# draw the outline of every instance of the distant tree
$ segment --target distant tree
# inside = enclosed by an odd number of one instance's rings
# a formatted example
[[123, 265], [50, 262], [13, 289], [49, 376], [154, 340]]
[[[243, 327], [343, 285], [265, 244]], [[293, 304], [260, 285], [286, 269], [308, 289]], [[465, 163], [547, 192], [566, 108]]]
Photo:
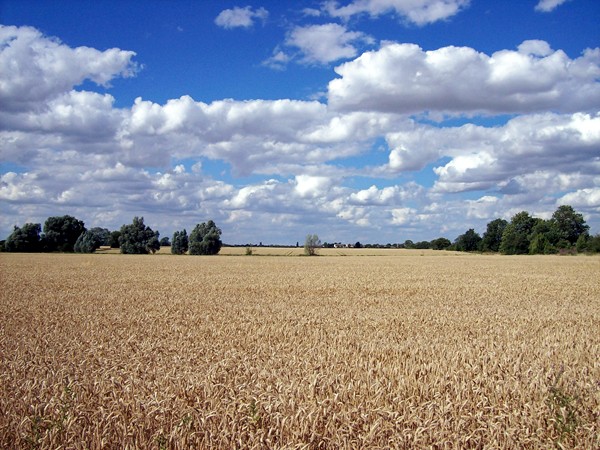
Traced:
[[581, 213], [577, 213], [570, 205], [562, 205], [554, 212], [551, 221], [552, 225], [555, 229], [558, 236], [559, 241], [562, 240], [568, 241], [571, 245], [575, 245], [580, 235], [588, 233], [589, 227], [586, 223]]
[[481, 250], [485, 252], [497, 252], [499, 251], [503, 233], [508, 223], [505, 219], [497, 218], [487, 224], [487, 228], [485, 233], [483, 234], [481, 246]]
[[190, 234], [189, 239], [189, 255], [214, 255], [218, 254], [222, 246], [222, 242], [220, 238], [221, 234], [221, 231], [211, 219], [206, 223], [197, 224]]
[[446, 238], [442, 237], [435, 239], [430, 242], [430, 248], [434, 250], [444, 250], [449, 248], [452, 244], [450, 240]]
[[41, 250], [41, 242], [40, 238], [41, 228], [41, 224], [27, 223], [21, 228], [15, 226], [13, 231], [6, 240], [4, 246], [6, 252], [37, 252]]
[[530, 216], [528, 212], [522, 211], [513, 216], [510, 223], [507, 224], [503, 232], [502, 239], [499, 251], [504, 254], [525, 254], [529, 253], [530, 239], [533, 229], [537, 222], [534, 218]]
[[171, 246], [171, 242], [167, 236], [161, 238], [159, 242], [161, 247], [166, 246], [164, 247], [169, 247]]
[[581, 253], [586, 251], [588, 246], [588, 243], [590, 239], [590, 237], [588, 233], [582, 233], [579, 237], [576, 243], [576, 248], [577, 252]]
[[175, 231], [172, 239], [171, 248], [171, 253], [179, 255], [185, 254], [188, 250], [189, 246], [189, 241], [186, 229], [181, 230], [183, 231]]
[[479, 250], [479, 246], [482, 239], [480, 235], [471, 228], [466, 232], [462, 235], [458, 236], [455, 242], [455, 247], [457, 251], [471, 252]]
[[317, 254], [317, 248], [320, 246], [321, 242], [317, 234], [308, 234], [306, 237], [304, 247], [304, 251], [305, 255], [312, 256], [318, 255]]
[[110, 246], [111, 242], [111, 233], [108, 229], [99, 227], [94, 227], [89, 230], [90, 231], [91, 231], [97, 235], [100, 239], [101, 243], [99, 244], [102, 246]]
[[79, 220], [74, 217], [69, 215], [61, 216], [49, 217], [46, 221], [43, 228], [44, 234], [43, 241], [47, 251], [73, 252], [75, 243], [80, 235], [86, 230], [83, 221]]
[[355, 248], [361, 248], [363, 247], [361, 243], [359, 242], [361, 241], [357, 241], [354, 245]]
[[103, 229], [94, 228], [84, 232], [80, 235], [75, 243], [74, 247], [74, 251], [78, 253], [92, 253], [102, 245], [103, 245], [104, 234], [101, 230]]
[[121, 253], [126, 254], [140, 254], [155, 253], [160, 247], [158, 231], [154, 232], [151, 228], [145, 225], [143, 217], [140, 218], [136, 216], [133, 220], [132, 224], [121, 226], [119, 241]]
[[414, 249], [415, 247], [415, 245], [413, 241], [411, 240], [406, 240], [403, 245], [404, 245], [404, 248], [409, 249]]
[[553, 225], [552, 221], [546, 220], [539, 218], [534, 218], [534, 225], [529, 236], [529, 254], [549, 254], [556, 253], [557, 249], [556, 245], [560, 242], [560, 237], [555, 226]]
[[600, 253], [600, 233], [594, 236], [587, 239], [586, 246], [586, 251], [590, 253]]
[[428, 241], [419, 241], [414, 244], [414, 248], [417, 249], [430, 249], [430, 242]]
[[110, 232], [110, 240], [108, 246], [109, 244], [111, 248], [120, 248], [120, 244], [119, 239], [121, 235], [121, 232], [117, 230]]

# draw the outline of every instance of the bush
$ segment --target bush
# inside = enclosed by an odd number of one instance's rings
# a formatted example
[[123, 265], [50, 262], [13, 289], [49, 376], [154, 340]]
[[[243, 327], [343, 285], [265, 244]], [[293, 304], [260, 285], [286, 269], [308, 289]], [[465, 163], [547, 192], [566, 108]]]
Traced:
[[309, 256], [313, 256], [317, 255], [317, 251], [316, 249], [320, 246], [321, 242], [319, 239], [318, 235], [314, 234], [313, 235], [309, 234], [308, 234], [305, 240], [304, 249], [304, 251], [305, 255]]

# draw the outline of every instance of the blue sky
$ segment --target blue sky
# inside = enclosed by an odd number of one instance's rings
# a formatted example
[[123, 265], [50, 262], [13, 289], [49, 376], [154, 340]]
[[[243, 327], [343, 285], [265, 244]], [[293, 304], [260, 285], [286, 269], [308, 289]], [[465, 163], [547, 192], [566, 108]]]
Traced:
[[594, 233], [600, 232], [600, 4], [597, 0], [553, 0], [509, 2], [466, 0], [230, 1], [0, 1], [0, 238], [27, 222], [42, 222], [50, 215], [72, 214], [93, 226], [117, 229], [138, 214], [163, 236], [212, 218], [222, 229], [225, 243], [294, 243], [315, 232], [325, 241], [389, 243], [457, 236], [472, 227], [482, 234], [488, 221], [524, 210], [547, 219], [560, 204], [569, 204], [584, 215]]

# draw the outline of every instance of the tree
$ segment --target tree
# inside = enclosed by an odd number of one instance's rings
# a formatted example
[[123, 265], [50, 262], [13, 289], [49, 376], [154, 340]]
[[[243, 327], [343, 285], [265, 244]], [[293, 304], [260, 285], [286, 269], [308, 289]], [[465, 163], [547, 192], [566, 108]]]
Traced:
[[304, 251], [305, 255], [309, 256], [313, 256], [317, 255], [317, 251], [316, 249], [320, 246], [321, 242], [317, 234], [308, 234], [306, 237], [304, 247]]
[[121, 226], [119, 241], [121, 253], [126, 254], [147, 254], [150, 252], [155, 253], [160, 247], [158, 231], [154, 232], [151, 228], [145, 225], [143, 217], [139, 218], [136, 216], [133, 220], [132, 224]]
[[528, 212], [522, 211], [513, 216], [510, 223], [506, 225], [503, 233], [499, 251], [504, 254], [529, 254], [530, 238], [533, 228], [537, 222], [534, 218], [530, 216]]
[[530, 243], [529, 246], [529, 254], [550, 254], [556, 252], [556, 246], [560, 239], [556, 228], [551, 221], [538, 218], [534, 218], [534, 225], [529, 236]]
[[120, 244], [119, 239], [121, 235], [121, 232], [117, 230], [110, 232], [110, 240], [108, 246], [109, 244], [111, 248], [120, 248]]
[[553, 226], [556, 230], [559, 240], [567, 240], [571, 245], [575, 245], [580, 235], [587, 234], [589, 227], [586, 223], [581, 213], [577, 213], [570, 205], [562, 205], [554, 212], [551, 221]]
[[354, 248], [361, 248], [363, 247], [361, 243], [359, 242], [361, 241], [357, 241], [354, 245]]
[[90, 231], [96, 234], [100, 240], [100, 245], [103, 246], [110, 246], [111, 242], [111, 233], [108, 229], [99, 227], [94, 227], [89, 230]]
[[457, 251], [461, 251], [468, 252], [477, 251], [482, 240], [481, 236], [477, 233], [471, 228], [466, 232], [458, 237], [455, 241], [455, 247]]
[[92, 253], [102, 245], [103, 245], [103, 233], [99, 232], [97, 227], [84, 232], [80, 235], [75, 243], [74, 247], [74, 251], [78, 253]]
[[59, 216], [49, 217], [44, 224], [44, 234], [43, 241], [47, 251], [73, 252], [75, 243], [80, 235], [86, 230], [83, 221], [79, 220], [74, 217], [69, 215]]
[[403, 245], [404, 245], [404, 248], [409, 249], [414, 249], [415, 247], [415, 245], [413, 241], [411, 240], [406, 240]]
[[181, 231], [175, 231], [172, 239], [171, 248], [171, 253], [179, 255], [185, 254], [188, 250], [189, 246], [189, 242], [187, 232], [185, 228]]
[[168, 237], [166, 236], [162, 238], [161, 238], [159, 242], [161, 247], [163, 246], [168, 247], [172, 246], [171, 245], [171, 243]]
[[586, 243], [586, 251], [590, 253], [600, 253], [600, 233], [594, 236], [589, 238]]
[[197, 224], [189, 236], [189, 255], [217, 255], [222, 246], [222, 242], [220, 239], [221, 231], [211, 219], [206, 223]]
[[416, 249], [430, 249], [430, 242], [428, 241], [419, 241], [415, 243], [414, 244], [413, 248]]
[[556, 249], [550, 242], [545, 234], [539, 233], [540, 234], [535, 234], [531, 240], [529, 248], [529, 254], [548, 254], [555, 253]]
[[447, 249], [451, 246], [451, 242], [449, 239], [442, 237], [435, 239], [430, 242], [430, 248], [434, 250], [443, 250]]
[[487, 224], [486, 232], [483, 234], [481, 246], [481, 250], [485, 252], [497, 252], [499, 251], [503, 233], [508, 223], [505, 219], [497, 218]]
[[21, 228], [15, 225], [13, 232], [8, 237], [5, 242], [5, 251], [10, 252], [36, 252], [41, 250], [41, 242], [40, 238], [41, 228], [41, 224], [27, 223]]

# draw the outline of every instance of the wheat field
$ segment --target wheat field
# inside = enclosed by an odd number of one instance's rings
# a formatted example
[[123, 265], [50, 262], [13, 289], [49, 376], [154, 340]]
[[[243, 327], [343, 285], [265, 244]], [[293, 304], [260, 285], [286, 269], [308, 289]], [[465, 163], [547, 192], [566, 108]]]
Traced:
[[345, 250], [314, 257], [220, 255], [216, 257], [40, 254], [0, 254], [0, 449], [93, 449], [284, 448], [288, 449], [425, 448], [600, 448], [600, 258], [545, 256], [518, 257], [390, 250], [378, 255]]

